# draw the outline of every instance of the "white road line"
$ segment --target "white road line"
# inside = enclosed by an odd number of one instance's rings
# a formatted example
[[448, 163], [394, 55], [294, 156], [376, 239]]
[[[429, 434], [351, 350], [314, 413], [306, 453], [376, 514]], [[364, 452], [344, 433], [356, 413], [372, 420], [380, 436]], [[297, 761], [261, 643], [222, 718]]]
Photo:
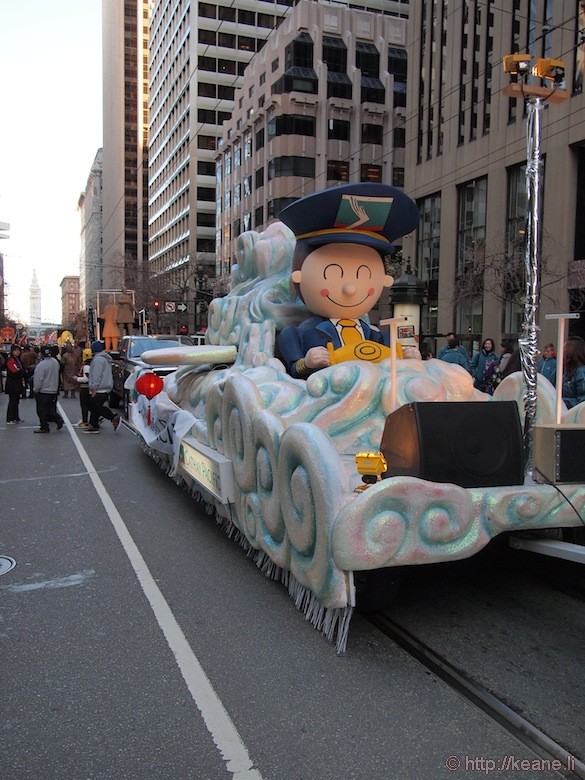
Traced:
[[139, 550], [95, 469], [74, 428], [59, 405], [61, 414], [90, 478], [149, 602], [159, 625], [174, 656], [191, 695], [229, 771], [236, 780], [263, 780], [260, 772], [254, 768], [246, 747], [237, 730], [187, 641], [182, 630], [148, 568]]

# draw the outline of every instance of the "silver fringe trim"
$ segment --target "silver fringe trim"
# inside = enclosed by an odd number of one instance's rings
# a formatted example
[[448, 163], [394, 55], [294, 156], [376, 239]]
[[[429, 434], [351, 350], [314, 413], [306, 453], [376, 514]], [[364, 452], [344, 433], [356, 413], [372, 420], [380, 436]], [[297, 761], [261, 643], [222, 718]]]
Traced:
[[[313, 592], [298, 582], [292, 573], [275, 564], [264, 551], [253, 548], [243, 532], [239, 530], [231, 519], [218, 513], [211, 500], [206, 497], [195, 481], [190, 484], [179, 475], [171, 478], [199, 503], [204, 505], [207, 515], [212, 516], [228, 537], [238, 544], [266, 577], [284, 585], [296, 608], [304, 614], [306, 619], [335, 646], [338, 654], [342, 654], [346, 651], [350, 624], [354, 608], [350, 606], [339, 608], [329, 608], [322, 605]], [[143, 441], [141, 443], [143, 451], [153, 459], [168, 476], [172, 465], [169, 458], [154, 450]]]

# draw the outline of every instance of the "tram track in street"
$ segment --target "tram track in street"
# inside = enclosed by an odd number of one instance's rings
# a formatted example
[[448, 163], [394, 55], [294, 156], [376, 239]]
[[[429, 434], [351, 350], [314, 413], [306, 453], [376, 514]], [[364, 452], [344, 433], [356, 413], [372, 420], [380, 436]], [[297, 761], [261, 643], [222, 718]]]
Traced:
[[575, 756], [571, 752], [517, 712], [510, 706], [476, 682], [466, 673], [452, 664], [423, 641], [380, 611], [362, 616], [384, 635], [407, 653], [429, 671], [455, 691], [470, 704], [481, 711], [532, 752], [538, 760], [551, 761], [551, 765], [558, 776], [573, 780], [577, 778], [585, 779], [585, 763]]

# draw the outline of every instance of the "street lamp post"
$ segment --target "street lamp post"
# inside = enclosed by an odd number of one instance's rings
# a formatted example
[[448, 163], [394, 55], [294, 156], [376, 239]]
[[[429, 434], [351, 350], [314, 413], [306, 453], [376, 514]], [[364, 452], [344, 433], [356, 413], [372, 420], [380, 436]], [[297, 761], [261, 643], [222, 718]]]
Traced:
[[[527, 210], [525, 245], [525, 266], [526, 286], [523, 330], [519, 342], [525, 386], [523, 399], [525, 413], [524, 434], [525, 470], [527, 475], [534, 476], [533, 447], [533, 430], [536, 417], [537, 391], [538, 312], [540, 293], [540, 265], [542, 201], [541, 113], [545, 101], [560, 102], [569, 98], [568, 92], [560, 87], [565, 77], [564, 62], [548, 58], [537, 59], [534, 68], [530, 69], [532, 56], [528, 54], [505, 55], [503, 61], [504, 71], [520, 79], [504, 89], [504, 95], [514, 99], [521, 97], [526, 101], [527, 117], [526, 139], [527, 147], [526, 182]], [[552, 85], [547, 87], [526, 83], [524, 79], [531, 74]]]

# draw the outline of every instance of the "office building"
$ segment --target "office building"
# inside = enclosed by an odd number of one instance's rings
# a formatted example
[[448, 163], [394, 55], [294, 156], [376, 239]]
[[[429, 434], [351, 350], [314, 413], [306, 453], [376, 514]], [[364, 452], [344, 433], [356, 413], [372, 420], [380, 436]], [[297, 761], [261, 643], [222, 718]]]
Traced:
[[123, 286], [139, 290], [147, 276], [148, 241], [147, 229], [148, 213], [148, 75], [149, 1], [145, 0], [102, 0], [103, 31], [103, 286], [109, 289], [119, 289]]
[[89, 306], [96, 307], [96, 292], [104, 287], [103, 276], [102, 234], [102, 149], [99, 149], [93, 161], [85, 190], [80, 196], [78, 202], [78, 210], [80, 214], [81, 238], [79, 268], [79, 284], [80, 308], [85, 309]]
[[61, 321], [64, 327], [74, 331], [75, 321], [76, 316], [79, 310], [79, 301], [80, 297], [79, 288], [79, 276], [64, 276], [60, 283], [61, 291]]
[[[260, 84], [259, 66], [254, 66], [250, 84], [244, 74], [251, 60], [262, 55], [267, 40], [289, 12], [293, 2], [236, 0], [228, 6], [211, 2], [190, 3], [186, 0], [158, 0], [152, 8], [150, 51], [149, 258], [151, 274], [160, 281], [161, 289], [172, 291], [188, 302], [195, 295], [197, 271], [202, 265], [206, 276], [224, 275], [230, 258], [222, 249], [216, 263], [216, 232], [217, 202], [215, 166], [223, 123], [233, 116], [235, 90], [242, 87], [243, 100], [257, 112], [262, 94], [268, 105], [272, 98], [270, 88], [277, 79], [286, 79], [284, 58], [273, 72], [271, 60], [265, 73], [266, 84]], [[375, 0], [367, 6], [398, 20], [402, 26], [408, 13], [408, 3]], [[338, 4], [312, 3], [315, 12], [330, 7], [332, 15], [345, 12], [348, 7]], [[348, 120], [340, 108], [335, 117], [342, 123]], [[256, 224], [258, 200], [250, 224]], [[256, 94], [246, 98], [253, 81]], [[346, 30], [336, 29], [337, 38], [343, 38]], [[385, 53], [381, 53], [381, 70], [385, 69]], [[303, 85], [298, 96], [308, 99]], [[342, 77], [337, 87], [343, 91], [345, 81]], [[327, 76], [321, 67], [324, 91]], [[282, 194], [272, 197], [273, 201], [291, 193]], [[292, 113], [303, 113], [304, 109], [297, 107]], [[243, 102], [236, 121], [242, 118]], [[223, 224], [218, 223], [218, 230], [224, 231]], [[365, 7], [366, 1], [353, 4]], [[319, 180], [326, 181], [326, 171]]]
[[[415, 270], [428, 286], [428, 301], [423, 310], [423, 328], [436, 346], [434, 336], [452, 330], [469, 339], [467, 346], [480, 344], [483, 338], [517, 338], [522, 328], [525, 292], [524, 271], [524, 242], [527, 209], [526, 186], [526, 112], [521, 93], [517, 101], [504, 94], [504, 89], [519, 78], [503, 71], [503, 58], [510, 53], [530, 53], [533, 67], [538, 57], [564, 60], [567, 99], [556, 103], [558, 88], [551, 79], [527, 78], [551, 97], [540, 112], [543, 194], [540, 220], [543, 238], [539, 264], [542, 270], [540, 320], [541, 342], [556, 341], [556, 324], [545, 319], [546, 314], [583, 309], [583, 289], [585, 281], [585, 221], [582, 216], [585, 191], [585, 97], [583, 93], [583, 19], [578, 19], [577, 6], [585, 6], [572, 0], [513, 0], [504, 6], [493, 1], [429, 0], [411, 5], [412, 14], [409, 57], [413, 78], [409, 78], [406, 125], [406, 192], [419, 202], [422, 217], [418, 233], [404, 240], [404, 255], [410, 257]], [[572, 323], [572, 331], [584, 334], [584, 319]]]

